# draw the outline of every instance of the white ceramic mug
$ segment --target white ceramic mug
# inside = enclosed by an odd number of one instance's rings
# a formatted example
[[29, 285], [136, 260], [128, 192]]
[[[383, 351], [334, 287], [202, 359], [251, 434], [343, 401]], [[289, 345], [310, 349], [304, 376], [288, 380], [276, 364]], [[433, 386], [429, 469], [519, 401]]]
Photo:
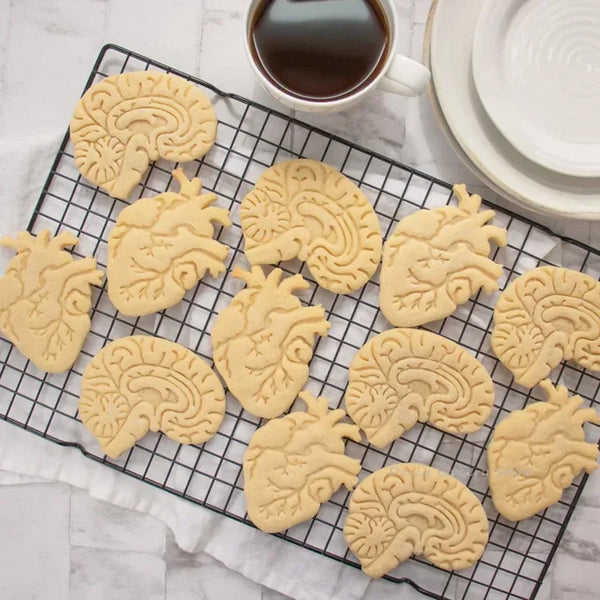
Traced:
[[398, 41], [397, 15], [392, 0], [377, 0], [385, 13], [389, 30], [390, 40], [390, 47], [383, 65], [375, 78], [367, 85], [358, 89], [354, 93], [338, 99], [325, 101], [302, 99], [287, 93], [272, 83], [265, 75], [257, 63], [251, 49], [251, 34], [252, 16], [257, 5], [262, 0], [252, 0], [246, 14], [245, 27], [245, 43], [246, 53], [253, 71], [266, 90], [276, 99], [287, 106], [297, 110], [312, 112], [335, 112], [343, 110], [357, 103], [376, 88], [405, 96], [415, 96], [421, 93], [426, 87], [430, 77], [430, 71], [422, 64], [396, 52]]

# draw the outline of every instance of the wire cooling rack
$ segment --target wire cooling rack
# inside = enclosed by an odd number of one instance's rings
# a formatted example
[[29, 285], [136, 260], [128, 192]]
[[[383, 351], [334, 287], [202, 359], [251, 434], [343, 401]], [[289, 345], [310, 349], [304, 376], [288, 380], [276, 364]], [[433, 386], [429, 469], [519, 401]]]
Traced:
[[[188, 176], [200, 176], [206, 189], [217, 193], [219, 206], [229, 207], [234, 226], [220, 230], [217, 238], [231, 248], [227, 273], [216, 279], [207, 277], [175, 307], [146, 318], [125, 318], [110, 304], [105, 288], [94, 290], [91, 332], [73, 369], [63, 375], [41, 373], [4, 339], [0, 339], [0, 418], [62, 445], [76, 447], [91, 459], [239, 521], [250, 524], [246, 516], [241, 463], [247, 443], [260, 423], [228, 393], [226, 416], [218, 434], [202, 446], [181, 446], [160, 434], [150, 434], [116, 461], [107, 458], [76, 416], [82, 372], [92, 356], [113, 339], [136, 333], [164, 336], [194, 350], [211, 364], [210, 330], [218, 313], [244, 284], [229, 276], [234, 265], [246, 265], [239, 222], [239, 203], [261, 172], [277, 161], [299, 156], [322, 160], [339, 169], [356, 182], [374, 206], [386, 238], [399, 219], [419, 209], [445, 205], [451, 201], [451, 189], [448, 184], [234, 94], [224, 93], [211, 85], [125, 49], [110, 44], [102, 49], [85, 88], [108, 75], [147, 68], [175, 73], [198, 85], [212, 100], [219, 120], [216, 145], [203, 160], [182, 165]], [[422, 423], [382, 451], [367, 444], [347, 441], [347, 454], [362, 460], [361, 478], [386, 465], [414, 460], [450, 473], [467, 484], [484, 505], [490, 522], [490, 541], [482, 558], [471, 569], [447, 573], [416, 557], [404, 563], [386, 577], [393, 582], [405, 582], [435, 599], [532, 599], [536, 595], [587, 479], [581, 476], [565, 492], [561, 501], [538, 515], [519, 523], [508, 522], [495, 512], [487, 487], [485, 449], [494, 425], [510, 411], [525, 406], [532, 395], [515, 383], [490, 350], [490, 333], [495, 297], [479, 294], [446, 319], [432, 324], [427, 328], [455, 340], [476, 355], [493, 377], [497, 402], [485, 428], [465, 437], [442, 432]], [[309, 389], [327, 396], [332, 407], [342, 405], [349, 363], [362, 344], [389, 326], [378, 310], [378, 275], [361, 290], [343, 297], [320, 289], [300, 262], [287, 262], [284, 271], [301, 273], [312, 285], [302, 296], [304, 302], [324, 305], [331, 327], [328, 337], [318, 341], [310, 368]], [[107, 261], [107, 238], [124, 203], [112, 198], [80, 177], [74, 163], [71, 144], [65, 135], [29, 225], [30, 231], [71, 231], [81, 239], [75, 256], [94, 255], [103, 269]], [[500, 282], [503, 287], [521, 273], [542, 264], [555, 264], [583, 271], [597, 279], [600, 272], [600, 253], [573, 240], [561, 240], [535, 224], [499, 208], [494, 223], [508, 228], [509, 246], [496, 250], [494, 258], [506, 266]], [[283, 539], [356, 567], [358, 563], [345, 544], [342, 533], [349, 493], [341, 489], [323, 506], [315, 518], [280, 535]], [[551, 375], [591, 404], [598, 402], [599, 378], [575, 365], [564, 364]], [[132, 197], [155, 195], [169, 189], [174, 164], [162, 161], [152, 165]]]

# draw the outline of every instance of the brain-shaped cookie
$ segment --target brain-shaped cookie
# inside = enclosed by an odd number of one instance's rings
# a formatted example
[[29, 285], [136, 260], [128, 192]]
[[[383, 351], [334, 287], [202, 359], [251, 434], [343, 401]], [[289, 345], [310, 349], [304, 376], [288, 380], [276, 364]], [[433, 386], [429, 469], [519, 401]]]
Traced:
[[271, 264], [297, 257], [306, 262], [312, 275], [320, 286], [337, 293], [349, 293], [362, 287], [371, 277], [377, 268], [381, 254], [382, 241], [379, 223], [374, 210], [364, 195], [354, 183], [330, 166], [313, 160], [299, 159], [279, 163], [266, 170], [258, 179], [255, 186], [242, 201], [240, 217], [245, 240], [245, 252], [252, 265]]
[[323, 397], [315, 398], [305, 390], [298, 396], [307, 404], [307, 411], [298, 411], [268, 422], [257, 430], [251, 439], [243, 460], [244, 484], [248, 515], [256, 526], [266, 532], [280, 532], [315, 516], [321, 506], [344, 484], [350, 491], [357, 482], [357, 475], [361, 468], [358, 460], [345, 455], [344, 437], [360, 442], [360, 434], [357, 426], [346, 423], [337, 423], [346, 415], [342, 409], [329, 411], [327, 399]]
[[348, 515], [343, 532], [350, 549], [358, 558], [364, 572], [372, 577], [381, 577], [412, 555], [423, 555], [437, 567], [448, 570], [467, 569], [480, 558], [488, 541], [488, 521], [482, 505], [470, 490], [458, 480], [436, 469], [416, 463], [406, 463], [390, 466], [375, 472], [360, 483], [351, 496]]
[[494, 392], [492, 380], [481, 363], [457, 344], [443, 337], [427, 331], [412, 329], [392, 329], [378, 335], [365, 344], [355, 356], [351, 365], [345, 401], [348, 414], [365, 432], [369, 441], [379, 447], [383, 447], [402, 435], [419, 421], [427, 422], [444, 431], [455, 433], [470, 433], [480, 428], [488, 417], [493, 406]]
[[274, 418], [289, 408], [308, 378], [310, 361], [316, 336], [325, 336], [330, 326], [326, 319], [322, 306], [303, 306], [292, 291], [307, 288], [309, 284], [298, 274], [281, 281], [282, 271], [276, 268], [266, 278], [261, 267], [253, 267], [249, 273], [237, 268], [231, 274], [247, 282], [247, 288], [236, 294], [230, 305], [220, 312], [211, 333], [215, 366], [226, 382], [229, 389], [246, 410], [260, 417]]
[[384, 245], [380, 284], [380, 307], [385, 316], [392, 324], [402, 327], [416, 326], [449, 316], [460, 305], [481, 289], [489, 293], [498, 289], [497, 281], [502, 272], [502, 266], [488, 258], [491, 251], [490, 240], [494, 240], [498, 245], [506, 245], [506, 230], [487, 224], [494, 216], [494, 210], [478, 211], [482, 199], [477, 195], [469, 195], [464, 185], [454, 185], [454, 191], [459, 200], [458, 206], [446, 206], [428, 210], [420, 210], [402, 219]]
[[130, 448], [149, 431], [161, 431], [175, 441], [184, 444], [198, 444], [206, 441], [215, 434], [223, 418], [225, 407], [224, 391], [218, 378], [203, 360], [185, 347], [161, 338], [146, 336], [130, 336], [113, 341], [103, 348], [90, 362], [83, 373], [79, 415], [83, 423], [98, 440], [104, 452], [114, 459]]
[[161, 158], [177, 162], [194, 160], [206, 154], [215, 141], [217, 123], [213, 108], [206, 95], [196, 87], [180, 77], [155, 71], [138, 71], [108, 77], [90, 87], [77, 104], [70, 125], [71, 140], [74, 145], [74, 156], [77, 167], [84, 176], [114, 197], [125, 200], [140, 181], [150, 162]]
[[487, 450], [490, 489], [495, 507], [505, 518], [516, 521], [527, 518], [559, 501], [565, 488], [569, 486], [583, 469], [589, 474], [596, 469], [599, 452], [597, 444], [586, 442], [583, 427], [585, 421], [600, 424], [600, 415], [592, 408], [580, 408], [583, 403], [581, 396], [568, 397], [568, 390], [562, 386], [553, 387], [550, 381], [546, 379], [539, 383], [547, 395], [547, 402], [536, 402], [521, 410], [514, 411], [496, 426]]
[[0, 329], [17, 348], [40, 369], [53, 373], [66, 371], [73, 365], [79, 354], [90, 328], [91, 285], [101, 285], [103, 273], [96, 269], [96, 260], [90, 257], [76, 259], [63, 248], [78, 244], [80, 240], [65, 231], [52, 238], [49, 230], [43, 230], [35, 238], [26, 232], [20, 232], [16, 239], [5, 237], [0, 240], [0, 245], [12, 248], [18, 253], [11, 260], [4, 275], [0, 279]]
[[517, 382], [530, 388], [543, 379], [563, 360], [572, 359], [587, 369], [600, 371], [600, 283], [591, 277], [574, 270], [545, 266], [527, 272], [516, 279], [502, 292], [494, 310], [494, 326], [492, 334], [492, 348], [500, 360], [513, 374]]
[[226, 226], [231, 225], [227, 209], [209, 206], [217, 199], [213, 193], [201, 194], [201, 181], [196, 178], [189, 181], [180, 168], [172, 172], [181, 187], [180, 193], [166, 192], [155, 197], [141, 199], [122, 210], [109, 237], [107, 275], [109, 297], [117, 309], [128, 316], [143, 316], [172, 306], [182, 299], [186, 290], [193, 288], [208, 270], [215, 277], [224, 270], [229, 247], [213, 239], [214, 231], [213, 221]]

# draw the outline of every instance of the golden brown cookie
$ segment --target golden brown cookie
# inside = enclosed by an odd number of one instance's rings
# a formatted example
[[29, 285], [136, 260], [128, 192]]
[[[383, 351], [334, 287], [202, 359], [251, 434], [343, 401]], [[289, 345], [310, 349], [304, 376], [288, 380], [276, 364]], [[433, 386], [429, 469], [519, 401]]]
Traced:
[[329, 410], [327, 398], [322, 397], [316, 398], [306, 390], [298, 395], [307, 404], [307, 411], [298, 411], [270, 421], [258, 429], [251, 439], [243, 460], [244, 484], [248, 515], [254, 524], [263, 531], [271, 533], [283, 531], [316, 515], [322, 503], [326, 502], [343, 484], [350, 491], [356, 483], [361, 466], [358, 460], [345, 455], [344, 437], [360, 442], [358, 426], [337, 422], [345, 416], [343, 409]]
[[156, 71], [137, 71], [107, 77], [88, 89], [77, 104], [70, 125], [71, 140], [74, 145], [74, 156], [77, 167], [85, 177], [114, 197], [125, 200], [141, 179], [151, 162], [161, 158], [176, 162], [186, 162], [202, 157], [209, 151], [215, 141], [217, 121], [211, 103], [205, 94], [194, 85], [177, 76]]
[[431, 332], [415, 329], [393, 329], [384, 332], [369, 340], [354, 357], [349, 372], [349, 383], [345, 397], [346, 409], [349, 415], [365, 432], [370, 443], [383, 448], [419, 422], [428, 422], [442, 431], [457, 433], [471, 433], [482, 427], [492, 410], [494, 397], [493, 382], [482, 364], [458, 344]]
[[568, 390], [563, 386], [553, 387], [549, 379], [545, 379], [539, 384], [546, 393], [547, 401], [535, 402], [520, 410], [513, 411], [497, 425], [487, 449], [490, 490], [495, 507], [505, 518], [516, 521], [530, 517], [560, 500], [564, 489], [569, 486], [583, 469], [589, 474], [596, 469], [599, 452], [597, 444], [586, 442], [583, 427], [584, 422], [600, 424], [600, 415], [592, 408], [580, 408], [583, 403], [581, 396], [568, 397]]
[[420, 210], [402, 219], [384, 245], [380, 285], [380, 307], [386, 318], [394, 325], [402, 327], [416, 326], [449, 316], [454, 310], [481, 289], [489, 293], [498, 289], [497, 281], [502, 272], [502, 266], [488, 258], [491, 251], [490, 239], [502, 246], [506, 244], [506, 229], [486, 224], [494, 217], [494, 210], [478, 212], [481, 202], [481, 196], [468, 194], [464, 185], [455, 185], [453, 189], [459, 201], [457, 206], [445, 206], [431, 210]]
[[372, 577], [381, 577], [412, 555], [423, 555], [437, 567], [447, 570], [465, 569], [473, 565], [482, 555], [488, 540], [488, 521], [482, 505], [472, 492], [457, 479], [436, 469], [418, 463], [403, 463], [380, 469], [365, 479], [357, 486], [350, 499], [348, 516], [344, 526], [344, 536], [350, 549], [358, 558], [365, 573]]
[[332, 167], [314, 160], [298, 159], [281, 162], [267, 169], [258, 179], [255, 186], [241, 202], [240, 216], [245, 242], [245, 251], [251, 265], [272, 264], [297, 257], [306, 262], [311, 274], [320, 286], [337, 293], [345, 294], [361, 288], [371, 278], [380, 261], [382, 240], [378, 219], [368, 200], [354, 183]]
[[275, 269], [266, 278], [261, 267], [252, 267], [250, 273], [236, 267], [230, 274], [247, 282], [247, 288], [236, 294], [230, 305], [219, 313], [211, 333], [215, 365], [233, 395], [239, 400], [243, 407], [254, 415], [273, 419], [289, 408], [308, 379], [310, 361], [316, 336], [326, 336], [330, 325], [325, 318], [325, 312], [322, 306], [303, 306], [298, 298], [293, 294], [294, 290], [309, 288], [308, 283], [298, 274], [281, 281], [282, 269]]
[[70, 368], [77, 359], [90, 328], [91, 285], [101, 285], [103, 273], [96, 268], [96, 260], [90, 257], [76, 259], [63, 248], [79, 244], [79, 239], [66, 231], [52, 237], [50, 231], [44, 229], [35, 238], [27, 232], [20, 232], [16, 238], [3, 237], [0, 241], [0, 246], [13, 248], [18, 254], [9, 261], [6, 272], [0, 279], [0, 329], [17, 348], [40, 369], [53, 373], [63, 372]]
[[588, 369], [595, 371], [600, 370], [600, 283], [591, 277], [574, 270], [549, 266], [543, 266], [527, 272], [516, 279], [502, 292], [494, 310], [494, 327], [492, 333], [492, 348], [500, 360], [513, 374], [516, 381], [527, 387], [532, 387], [544, 378], [563, 360], [571, 359]]
[[196, 178], [188, 180], [181, 169], [175, 169], [172, 174], [182, 187], [179, 193], [167, 192], [151, 198], [143, 198], [122, 210], [109, 237], [107, 274], [108, 294], [115, 307], [126, 316], [142, 316], [170, 307], [181, 301], [186, 291], [194, 287], [208, 270], [215, 277], [225, 270], [225, 261], [229, 248], [213, 239], [215, 222], [225, 226], [231, 226], [228, 210], [210, 206], [217, 199], [214, 193], [201, 194], [201, 181]]
[[205, 442], [215, 434], [223, 419], [225, 408], [225, 394], [218, 377], [202, 359], [183, 346], [161, 338], [137, 335], [118, 339], [105, 346], [90, 362], [83, 373], [81, 398], [79, 404], [79, 416], [84, 424], [98, 440], [106, 455], [115, 458], [130, 448], [149, 431], [161, 431], [180, 444], [199, 444]]

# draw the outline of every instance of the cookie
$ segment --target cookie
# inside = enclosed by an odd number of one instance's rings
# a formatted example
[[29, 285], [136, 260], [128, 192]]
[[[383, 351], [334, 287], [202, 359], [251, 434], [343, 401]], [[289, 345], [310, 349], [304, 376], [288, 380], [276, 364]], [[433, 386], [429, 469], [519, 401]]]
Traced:
[[229, 389], [247, 411], [259, 417], [270, 418], [277, 417], [290, 407], [308, 379], [310, 362], [316, 336], [326, 336], [330, 325], [325, 317], [323, 306], [303, 306], [298, 298], [293, 294], [294, 290], [309, 288], [308, 284], [299, 273], [282, 281], [282, 269], [275, 269], [266, 277], [261, 267], [255, 266], [248, 272], [236, 267], [230, 274], [247, 282], [247, 287], [236, 294], [230, 305], [220, 312], [212, 329], [211, 336], [215, 366], [227, 384]]
[[384, 332], [369, 340], [354, 357], [349, 370], [349, 383], [345, 398], [346, 409], [349, 415], [365, 432], [370, 443], [381, 448], [398, 438], [418, 422], [427, 422], [443, 431], [455, 433], [471, 433], [482, 427], [492, 410], [494, 397], [493, 382], [482, 364], [458, 344], [431, 332], [414, 329], [393, 329]]
[[217, 124], [215, 113], [207, 96], [194, 85], [177, 76], [156, 71], [137, 71], [107, 77], [90, 87], [76, 105], [70, 126], [70, 134], [74, 149], [74, 160], [81, 174], [115, 198], [127, 199], [135, 186], [139, 184], [150, 163], [161, 158], [176, 162], [190, 161], [204, 156], [214, 144]]
[[482, 505], [472, 492], [457, 479], [436, 469], [418, 463], [404, 463], [380, 469], [362, 481], [352, 494], [343, 533], [350, 550], [357, 556], [365, 573], [372, 577], [381, 577], [412, 555], [422, 555], [437, 567], [447, 570], [458, 570], [470, 567], [482, 556], [488, 540], [488, 521]]
[[345, 416], [343, 409], [329, 410], [327, 399], [323, 397], [315, 398], [307, 390], [298, 395], [307, 404], [307, 411], [294, 412], [268, 422], [257, 430], [251, 439], [243, 459], [244, 487], [248, 515], [254, 524], [263, 531], [271, 533], [283, 531], [316, 515], [322, 503], [326, 502], [344, 484], [350, 491], [356, 483], [361, 466], [358, 460], [345, 455], [344, 437], [360, 442], [359, 429], [355, 425], [337, 422]]
[[258, 179], [255, 186], [243, 199], [240, 210], [240, 218], [245, 241], [246, 256], [252, 265], [273, 264], [296, 257], [306, 262], [310, 272], [320, 286], [336, 293], [345, 294], [361, 288], [371, 278], [380, 261], [382, 242], [381, 231], [377, 217], [367, 198], [355, 184], [335, 169], [323, 163], [305, 159], [298, 159], [281, 162], [267, 169]]
[[105, 346], [90, 362], [83, 373], [81, 398], [79, 404], [79, 417], [90, 432], [97, 438], [104, 453], [114, 459], [129, 449], [149, 431], [161, 431], [174, 441], [183, 444], [199, 444], [205, 442], [215, 434], [223, 419], [225, 408], [225, 394], [218, 377], [202, 359], [186, 348], [176, 343], [156, 337], [138, 335], [118, 339]]
[[13, 248], [18, 254], [9, 261], [5, 274], [0, 279], [0, 330], [19, 350], [41, 370], [57, 374], [67, 370], [75, 363], [90, 329], [91, 290], [90, 285], [101, 285], [103, 273], [96, 268], [96, 260], [90, 257], [77, 259], [63, 249], [79, 244], [79, 239], [66, 231], [52, 237], [49, 230], [43, 230], [35, 238], [27, 232], [20, 232], [16, 238], [5, 237], [0, 240], [0, 246]]
[[207, 271], [215, 277], [224, 271], [228, 247], [213, 239], [215, 222], [230, 227], [229, 213], [226, 209], [209, 206], [217, 200], [214, 193], [201, 194], [201, 180], [196, 178], [188, 180], [181, 169], [175, 169], [173, 175], [180, 185], [180, 193], [167, 192], [151, 198], [143, 198], [122, 210], [109, 237], [108, 250], [107, 281], [109, 297], [118, 310], [127, 316], [142, 316], [171, 307], [181, 301], [186, 291], [194, 287]]
[[506, 245], [507, 230], [487, 224], [495, 215], [493, 210], [478, 212], [481, 202], [480, 196], [468, 194], [464, 185], [455, 185], [453, 189], [458, 199], [458, 206], [445, 206], [429, 210], [420, 210], [402, 219], [384, 245], [380, 284], [380, 308], [389, 322], [398, 327], [413, 327], [447, 317], [458, 307], [481, 289], [488, 293], [498, 290], [498, 279], [502, 272], [502, 266], [488, 258], [491, 251], [490, 239], [500, 246]]
[[596, 469], [599, 452], [597, 444], [585, 442], [584, 422], [600, 424], [600, 415], [592, 408], [580, 408], [584, 401], [578, 395], [569, 397], [567, 389], [562, 385], [554, 388], [550, 380], [546, 379], [539, 384], [546, 394], [547, 401], [534, 402], [521, 410], [515, 410], [497, 425], [487, 449], [489, 484], [493, 502], [499, 513], [509, 520], [518, 521], [532, 516], [560, 500], [564, 489], [568, 487], [583, 469], [589, 474]]
[[547, 376], [563, 360], [573, 360], [588, 370], [600, 371], [600, 283], [593, 278], [577, 271], [544, 265], [517, 277], [502, 293], [494, 309], [494, 325], [492, 333], [492, 348], [498, 358], [513, 374], [516, 382], [526, 387], [532, 387]]

